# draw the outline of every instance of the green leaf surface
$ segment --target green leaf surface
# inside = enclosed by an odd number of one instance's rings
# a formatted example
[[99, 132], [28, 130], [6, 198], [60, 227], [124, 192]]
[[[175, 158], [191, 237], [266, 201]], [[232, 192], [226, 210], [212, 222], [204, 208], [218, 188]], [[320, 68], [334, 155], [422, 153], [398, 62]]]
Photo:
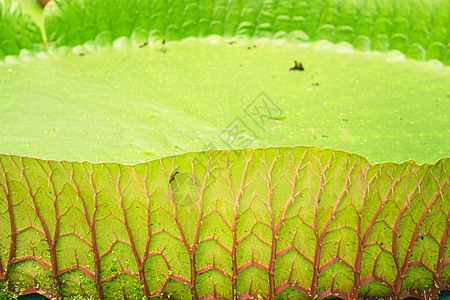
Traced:
[[[435, 1], [421, 3], [400, 1], [397, 7], [392, 2], [363, 3], [305, 2], [301, 4], [269, 2], [252, 6], [219, 2], [177, 5], [168, 2], [54, 1], [45, 8], [45, 24], [52, 53], [23, 51], [17, 56], [8, 56], [0, 66], [2, 107], [0, 121], [3, 130], [0, 136], [0, 148], [3, 153], [34, 156], [46, 159], [104, 161], [135, 163], [168, 155], [211, 148], [219, 149], [274, 146], [316, 145], [363, 154], [372, 163], [389, 161], [400, 162], [413, 159], [419, 163], [432, 162], [450, 155], [449, 144], [441, 142], [450, 139], [450, 131], [447, 127], [450, 96], [450, 70], [435, 60], [425, 64], [408, 60], [396, 50], [381, 56], [352, 51], [359, 48], [360, 35], [334, 46], [324, 41], [310, 44], [301, 41], [323, 38], [291, 26], [300, 18], [317, 11], [321, 23], [336, 27], [338, 23], [349, 30], [364, 20], [381, 19], [372, 29], [377, 33], [389, 24], [387, 15], [396, 20], [403, 14], [399, 27], [405, 35], [412, 36], [407, 29], [412, 24], [435, 28], [438, 21], [447, 22], [448, 18], [436, 9], [446, 9], [446, 2]], [[271, 30], [271, 39], [255, 38], [265, 36], [247, 32], [241, 28], [260, 28], [263, 20], [291, 13], [286, 24]], [[177, 29], [169, 25], [195, 16], [209, 24], [205, 30], [188, 30], [189, 22]], [[2, 5], [11, 15], [7, 19], [28, 19], [17, 6], [3, 0]], [[205, 36], [214, 33], [230, 37], [225, 40], [216, 35], [201, 40], [191, 39], [161, 45], [162, 39], [172, 40], [192, 36]], [[307, 69], [303, 72], [287, 72], [295, 60], [301, 60]], [[243, 32], [231, 27], [225, 32], [212, 30], [212, 24], [239, 25]], [[237, 123], [242, 136], [228, 138]], [[431, 25], [425, 22], [427, 13], [436, 15]], [[169, 11], [170, 18], [160, 18], [164, 11]], [[179, 38], [173, 38], [168, 32], [179, 33]], [[375, 37], [367, 32], [367, 42]]]
[[38, 284], [38, 289], [54, 296], [88, 296], [101, 299], [139, 299], [152, 296], [171, 295], [175, 299], [224, 298], [303, 299], [315, 295], [320, 297], [335, 296], [347, 299], [358, 297], [421, 296], [422, 290], [430, 297], [436, 297], [438, 291], [448, 287], [449, 275], [448, 239], [450, 210], [449, 193], [449, 159], [443, 159], [432, 165], [426, 164], [419, 166], [412, 161], [399, 164], [390, 163], [370, 165], [363, 157], [333, 150], [313, 147], [283, 147], [277, 148], [198, 152], [163, 158], [131, 166], [113, 163], [50, 161], [16, 156], [0, 155], [0, 163], [1, 255], [1, 271], [7, 273], [16, 290]]
[[[188, 40], [161, 45], [161, 41], [151, 39], [148, 46], [140, 48], [141, 40], [121, 38], [114, 41], [101, 41], [106, 35], [100, 35], [96, 41], [79, 47], [61, 48], [56, 53], [65, 63], [41, 53], [46, 59], [28, 55], [28, 60], [0, 67], [0, 75], [3, 81], [0, 97], [5, 100], [0, 113], [0, 148], [5, 153], [53, 159], [101, 162], [108, 161], [135, 163], [173, 154], [213, 148], [217, 149], [276, 146], [315, 145], [364, 154], [371, 163], [415, 159], [418, 163], [431, 162], [450, 155], [450, 145], [442, 142], [449, 139], [448, 112], [450, 101], [450, 69], [435, 64], [405, 60], [397, 53], [384, 56], [355, 52], [350, 49], [323, 42], [304, 45], [283, 43], [275, 44], [260, 40], [239, 39], [232, 44], [218, 37], [200, 40]], [[297, 57], [301, 57], [306, 71], [288, 71]]]

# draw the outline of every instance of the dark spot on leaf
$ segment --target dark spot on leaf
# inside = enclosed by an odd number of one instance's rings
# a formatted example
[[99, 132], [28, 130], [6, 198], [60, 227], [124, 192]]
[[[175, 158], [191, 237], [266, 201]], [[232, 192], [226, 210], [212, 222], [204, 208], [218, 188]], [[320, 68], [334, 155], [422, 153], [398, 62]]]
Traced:
[[425, 238], [422, 236], [421, 239], [422, 240]]
[[77, 55], [82, 56], [83, 56], [87, 54], [87, 53], [82, 52]]
[[342, 121], [346, 122], [350, 121], [347, 119], [342, 119]]
[[303, 66], [301, 62], [294, 61], [295, 63], [294, 67], [293, 67], [289, 69], [290, 71], [297, 70], [302, 71], [304, 70]]
[[383, 242], [382, 243], [381, 241], [380, 246], [383, 246]]
[[323, 138], [328, 138], [328, 136], [326, 135], [322, 135]]
[[141, 48], [144, 47], [148, 45], [148, 42], [146, 41], [142, 43], [138, 46]]
[[176, 175], [179, 174], [179, 171], [177, 171], [171, 175], [169, 180], [169, 184], [170, 183], [174, 180]]

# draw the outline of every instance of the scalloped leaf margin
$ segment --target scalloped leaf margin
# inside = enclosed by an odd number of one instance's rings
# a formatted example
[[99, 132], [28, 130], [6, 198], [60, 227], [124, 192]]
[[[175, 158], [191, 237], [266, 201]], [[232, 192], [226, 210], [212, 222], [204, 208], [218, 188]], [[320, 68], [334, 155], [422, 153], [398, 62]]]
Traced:
[[450, 35], [448, 31], [450, 2], [443, 0], [416, 0], [382, 1], [368, 0], [345, 1], [305, 0], [267, 0], [247, 1], [203, 0], [172, 1], [156, 0], [133, 0], [99, 1], [81, 0], [73, 1], [55, 0], [45, 8], [46, 28], [50, 40], [59, 46], [67, 45], [74, 46], [96, 38], [101, 32], [109, 32], [114, 40], [122, 36], [130, 37], [137, 28], [150, 32], [150, 36], [156, 36], [169, 40], [178, 40], [188, 37], [204, 37], [210, 35], [218, 35], [227, 37], [244, 36], [259, 38], [284, 38], [301, 41], [314, 41], [323, 39], [336, 43], [351, 43], [357, 50], [386, 52], [390, 50], [396, 50], [415, 60], [436, 59], [450, 65], [450, 52], [448, 46]]
[[[446, 65], [450, 64], [450, 52], [448, 46], [450, 41], [449, 22], [450, 2], [444, 0], [354, 1], [345, 1], [341, 2], [308, 0], [303, 1], [289, 0], [262, 0], [247, 2], [218, 0], [204, 1], [191, 0], [187, 1], [139, 0], [92, 1], [88, 0], [67, 1], [63, 0], [54, 0], [44, 9], [46, 30], [51, 46], [76, 46], [95, 39], [98, 35], [108, 33], [114, 40], [122, 36], [130, 37], [138, 29], [148, 32], [150, 36], [174, 40], [178, 40], [187, 37], [202, 37], [215, 34], [227, 37], [242, 36], [261, 38], [285, 38], [298, 41], [312, 41], [324, 39], [336, 43], [348, 43], [358, 50], [383, 52], [394, 50], [404, 53], [407, 57], [419, 60], [430, 59], [440, 60]], [[0, 45], [0, 57], [19, 54], [22, 49], [41, 51], [45, 48], [38, 28], [13, 0], [0, 0], [0, 35], [2, 39]]]

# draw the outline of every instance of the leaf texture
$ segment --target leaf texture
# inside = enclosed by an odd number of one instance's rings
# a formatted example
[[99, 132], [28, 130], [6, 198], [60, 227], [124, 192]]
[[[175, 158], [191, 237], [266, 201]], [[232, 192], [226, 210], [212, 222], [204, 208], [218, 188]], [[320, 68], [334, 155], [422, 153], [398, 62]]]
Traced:
[[[178, 40], [188, 37], [202, 37], [210, 35], [233, 36], [246, 36], [260, 38], [285, 38], [289, 40], [312, 41], [325, 39], [335, 43], [343, 42], [352, 44], [356, 49], [378, 51], [398, 50], [414, 60], [437, 59], [448, 65], [450, 60], [448, 28], [450, 3], [444, 0], [361, 1], [347, 1], [341, 2], [309, 0], [301, 1], [287, 0], [254, 1], [246, 3], [236, 1], [202, 1], [192, 0], [181, 2], [177, 1], [125, 0], [103, 1], [79, 0], [74, 1], [54, 0], [44, 9], [45, 19], [45, 30], [41, 33], [46, 36], [52, 46], [76, 46], [92, 40], [115, 39], [122, 36], [138, 38], [148, 34], [171, 40]], [[18, 55], [23, 48], [37, 52], [45, 49], [39, 28], [28, 15], [23, 13], [18, 4], [12, 0], [0, 0], [0, 38], [0, 58], [10, 55]], [[27, 51], [23, 51], [23, 56], [27, 56]]]
[[450, 43], [448, 32], [450, 1], [442, 0], [357, 1], [291, 0], [224, 1], [222, 0], [208, 1], [189, 0], [185, 1], [143, 0], [126, 0], [104, 1], [79, 0], [73, 1], [55, 0], [45, 8], [45, 23], [48, 39], [58, 46], [74, 46], [92, 40], [108, 37], [114, 39], [123, 36], [131, 37], [148, 34], [169, 40], [178, 40], [188, 37], [202, 37], [210, 35], [231, 36], [246, 36], [258, 38], [285, 38], [289, 40], [302, 41], [328, 40], [334, 43], [351, 43], [357, 50], [385, 52], [395, 50], [402, 52], [408, 57], [420, 60], [429, 59], [437, 59], [448, 65], [450, 61], [450, 53], [446, 44]]
[[40, 290], [53, 297], [87, 296], [99, 299], [140, 299], [144, 296], [180, 299], [296, 299], [335, 296], [347, 299], [378, 297], [416, 297], [422, 299], [436, 296], [439, 291], [450, 288], [448, 239], [450, 226], [449, 159], [445, 157], [434, 164], [415, 165], [414, 161], [371, 165], [361, 156], [341, 151], [300, 146], [293, 147], [188, 153], [134, 165], [103, 163], [52, 161], [0, 154], [0, 275], [3, 282], [8, 279], [12, 289]]

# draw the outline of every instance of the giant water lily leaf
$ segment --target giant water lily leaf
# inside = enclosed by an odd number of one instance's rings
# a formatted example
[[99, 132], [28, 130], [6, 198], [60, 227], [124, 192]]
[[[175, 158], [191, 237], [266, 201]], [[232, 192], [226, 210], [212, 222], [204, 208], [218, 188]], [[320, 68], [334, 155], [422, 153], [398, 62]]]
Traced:
[[254, 37], [279, 37], [291, 35], [300, 40], [314, 40], [325, 39], [335, 42], [348, 42], [360, 49], [368, 49], [385, 52], [390, 49], [396, 49], [415, 59], [433, 58], [450, 63], [450, 54], [446, 51], [448, 40], [448, 23], [450, 4], [446, 0], [380, 1], [279, 1], [275, 0], [246, 2], [232, 1], [187, 1], [183, 3], [145, 0], [139, 1], [101, 1], [79, 0], [77, 1], [55, 1], [46, 8], [46, 28], [50, 41], [60, 46], [65, 45], [74, 46], [94, 39], [101, 31], [110, 31], [113, 39], [123, 36], [130, 36], [137, 27], [143, 28], [169, 40], [177, 40], [191, 36], [205, 36], [213, 34], [224, 36], [244, 35]]
[[[449, 144], [442, 142], [449, 138], [447, 109], [449, 102], [450, 71], [448, 67], [436, 69], [429, 65], [412, 61], [386, 61], [390, 58], [360, 53], [336, 53], [330, 44], [320, 43], [303, 48], [293, 45], [274, 45], [264, 42], [239, 40], [240, 44], [229, 44], [224, 40], [211, 38], [199, 41], [170, 42], [139, 48], [139, 42], [132, 39], [119, 39], [113, 48], [101, 48], [98, 41], [89, 45], [96, 51], [89, 53], [85, 47], [74, 48], [82, 57], [65, 48], [61, 48], [57, 55], [65, 60], [45, 59], [34, 59], [25, 63], [10, 64], [0, 70], [4, 85], [0, 93], [4, 101], [0, 123], [2, 129], [0, 144], [4, 153], [64, 160], [114, 161], [128, 163], [141, 162], [171, 154], [208, 149], [239, 148], [305, 144], [336, 148], [363, 154], [372, 162], [394, 161], [401, 162], [412, 158], [419, 162], [433, 162], [450, 153]], [[295, 57], [304, 57], [305, 73], [289, 71]], [[42, 71], [47, 68], [49, 72], [42, 77]], [[416, 73], [420, 66], [421, 77]], [[316, 49], [324, 46], [331, 49]]]
[[[289, 5], [285, 3], [276, 9], [267, 3], [255, 7], [217, 3], [181, 6], [162, 3], [134, 2], [54, 1], [45, 8], [45, 25], [51, 52], [31, 52], [23, 49], [18, 57], [6, 56], [7, 65], [0, 69], [3, 84], [0, 95], [4, 101], [1, 122], [3, 130], [0, 145], [3, 153], [35, 156], [44, 158], [135, 163], [176, 153], [214, 148], [265, 147], [269, 145], [315, 145], [361, 153], [372, 162], [415, 160], [420, 163], [435, 161], [450, 154], [449, 145], [441, 142], [450, 136], [446, 128], [450, 81], [449, 69], [435, 60], [428, 63], [407, 60], [397, 51], [381, 56], [355, 52], [348, 41], [335, 46], [323, 41], [300, 47], [298, 41], [324, 38], [318, 31], [302, 26], [300, 20], [321, 13], [320, 28], [333, 25], [340, 32], [350, 26], [353, 46], [360, 50], [360, 41], [372, 42], [371, 50], [383, 50], [378, 48], [381, 31], [394, 35], [401, 31], [414, 40], [420, 27], [429, 37], [419, 48], [443, 43], [445, 28], [447, 2], [435, 0], [430, 5], [406, 2], [399, 8], [390, 3], [350, 3], [338, 8], [332, 3], [319, 7], [317, 3]], [[31, 20], [7, 0], [3, 1], [12, 18]], [[216, 36], [201, 40], [172, 41], [188, 36], [205, 36], [209, 34], [224, 34], [227, 40]], [[434, 57], [426, 51], [418, 56], [411, 55], [418, 43], [411, 43], [411, 47], [402, 50], [409, 57]], [[295, 60], [301, 60], [307, 69], [303, 72], [288, 72]], [[195, 16], [203, 20], [198, 24], [187, 21], [177, 27], [183, 18], [189, 20]], [[277, 19], [275, 28], [266, 28], [268, 17]], [[163, 11], [169, 11], [170, 18], [178, 17], [177, 21], [161, 17]], [[388, 12], [392, 13], [399, 25], [389, 23]], [[35, 33], [37, 27], [29, 25], [24, 32]], [[387, 43], [383, 49], [395, 49], [395, 43]], [[445, 47], [439, 58], [446, 63]], [[362, 24], [375, 24], [370, 32]], [[294, 14], [285, 21], [286, 10]], [[273, 39], [260, 40], [272, 32]], [[231, 136], [235, 128], [242, 136]], [[247, 12], [240, 17], [236, 16], [237, 11]], [[342, 18], [330, 18], [338, 12]], [[336, 43], [343, 40], [328, 38]], [[431, 23], [430, 13], [436, 16]], [[138, 11], [138, 18], [130, 17]], [[162, 46], [162, 38], [169, 40]], [[216, 24], [203, 28], [206, 23]]]
[[[281, 299], [338, 296], [343, 298], [400, 296], [435, 297], [439, 291], [448, 288], [448, 161], [449, 149], [448, 110], [449, 100], [448, 1], [256, 1], [245, 3], [237, 1], [172, 2], [160, 1], [52, 1], [42, 12], [7, 0], [0, 0], [1, 19], [0, 105], [0, 164], [1, 246], [0, 277], [14, 292], [40, 290], [53, 297], [86, 296], [103, 299], [157, 297], [184, 299], [207, 297]], [[271, 146], [276, 148], [198, 152], [204, 149], [252, 148]], [[290, 70], [295, 60], [302, 62], [305, 71]], [[35, 11], [29, 16], [21, 10]]]
[[84, 163], [42, 160], [16, 156], [2, 155], [0, 159], [1, 240], [2, 248], [10, 250], [1, 254], [2, 268], [16, 288], [26, 288], [38, 284], [40, 290], [57, 297], [80, 295], [103, 299], [140, 298], [162, 295], [179, 299], [197, 299], [205, 297], [280, 299], [337, 296], [351, 300], [357, 297], [420, 296], [435, 297], [439, 290], [448, 288], [449, 270], [448, 240], [450, 211], [449, 192], [449, 158], [440, 160], [434, 165], [417, 165], [411, 161], [400, 164], [391, 163], [371, 165], [362, 157], [340, 151], [301, 147], [282, 147], [252, 150], [214, 151], [178, 155], [131, 166], [113, 163]]

